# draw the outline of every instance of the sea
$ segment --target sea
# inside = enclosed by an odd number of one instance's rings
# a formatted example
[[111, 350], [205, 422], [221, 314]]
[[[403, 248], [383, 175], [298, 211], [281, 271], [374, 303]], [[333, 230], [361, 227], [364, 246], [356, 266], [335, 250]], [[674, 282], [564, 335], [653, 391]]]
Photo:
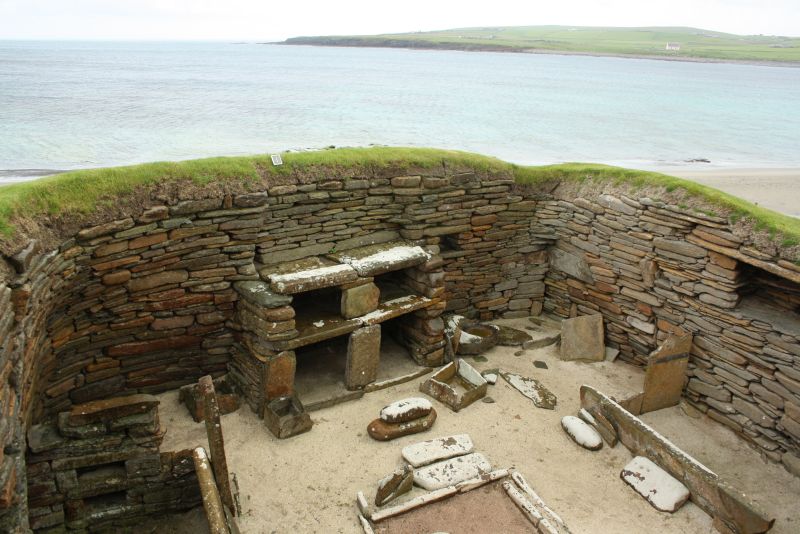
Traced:
[[569, 161], [597, 162], [644, 168], [700, 164], [727, 167], [800, 167], [800, 68], [567, 55], [294, 46], [249, 43], [0, 41], [0, 182], [26, 180], [58, 171], [154, 161], [316, 149], [332, 146], [426, 146], [478, 152], [522, 164], [545, 164]]

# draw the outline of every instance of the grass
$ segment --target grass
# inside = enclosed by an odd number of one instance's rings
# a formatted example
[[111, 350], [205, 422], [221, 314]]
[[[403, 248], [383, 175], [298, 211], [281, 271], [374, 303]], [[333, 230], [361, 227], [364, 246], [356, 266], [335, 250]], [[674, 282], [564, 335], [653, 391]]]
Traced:
[[[744, 61], [800, 62], [800, 38], [757, 35], [744, 36], [692, 28], [674, 27], [652, 27], [630, 28], [606, 27], [531, 26], [450, 29], [441, 31], [357, 36], [335, 36], [301, 37], [286, 40], [286, 44], [306, 44], [362, 46], [416, 47], [475, 50], [499, 50], [516, 51], [537, 50], [557, 52], [590, 53], [604, 55], [623, 55]], [[680, 43], [680, 51], [666, 51], [667, 42]]]
[[130, 166], [76, 171], [37, 180], [0, 187], [0, 233], [9, 238], [15, 233], [14, 218], [34, 219], [43, 215], [89, 214], [99, 207], [113, 205], [116, 199], [137, 188], [167, 181], [190, 180], [200, 185], [215, 181], [236, 181], [256, 188], [272, 176], [291, 176], [299, 173], [344, 176], [356, 174], [357, 169], [391, 168], [397, 171], [443, 167], [469, 169], [493, 173], [506, 173], [519, 183], [532, 185], [555, 181], [593, 181], [635, 188], [660, 187], [667, 191], [683, 190], [689, 195], [703, 200], [712, 209], [721, 208], [735, 219], [751, 218], [759, 229], [781, 238], [784, 247], [800, 243], [800, 220], [758, 206], [715, 189], [675, 177], [658, 173], [594, 164], [573, 163], [544, 166], [519, 166], [494, 158], [466, 152], [421, 148], [377, 147], [373, 148], [348, 148], [283, 154], [284, 166], [273, 167], [268, 156], [225, 157], [172, 162], [161, 162]]

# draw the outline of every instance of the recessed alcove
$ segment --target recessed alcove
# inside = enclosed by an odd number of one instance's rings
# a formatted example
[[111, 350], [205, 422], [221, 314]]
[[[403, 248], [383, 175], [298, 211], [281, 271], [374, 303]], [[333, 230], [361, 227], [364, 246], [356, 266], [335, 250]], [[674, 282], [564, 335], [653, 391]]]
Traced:
[[345, 386], [345, 378], [347, 351], [349, 336], [345, 335], [301, 347], [295, 350], [296, 358], [296, 364], [294, 385], [296, 395], [307, 410], [312, 410], [327, 401], [349, 393]]

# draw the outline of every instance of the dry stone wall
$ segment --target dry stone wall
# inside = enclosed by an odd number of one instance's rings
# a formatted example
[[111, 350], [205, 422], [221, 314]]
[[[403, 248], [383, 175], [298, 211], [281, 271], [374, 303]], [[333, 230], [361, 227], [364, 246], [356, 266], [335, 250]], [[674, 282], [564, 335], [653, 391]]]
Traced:
[[[26, 432], [32, 425], [52, 422], [75, 405], [109, 397], [172, 390], [208, 374], [219, 376], [230, 370], [243, 377], [259, 373], [242, 354], [245, 330], [239, 319], [253, 311], [234, 286], [257, 281], [262, 267], [379, 243], [406, 241], [442, 258], [444, 292], [432, 293], [431, 318], [446, 309], [475, 319], [528, 316], [544, 310], [564, 317], [601, 313], [605, 318], [607, 343], [620, 349], [623, 360], [639, 365], [670, 331], [692, 331], [695, 341], [686, 397], [709, 416], [734, 429], [776, 461], [796, 462], [800, 440], [800, 334], [796, 315], [800, 301], [800, 267], [759, 245], [726, 219], [635, 196], [547, 184], [547, 188], [516, 185], [509, 174], [439, 168], [409, 172], [363, 168], [312, 171], [249, 188], [226, 186], [173, 188], [173, 194], [137, 192], [146, 200], [138, 209], [84, 225], [75, 235], [59, 237], [60, 247], [43, 251], [35, 240], [0, 261], [0, 462], [0, 525], [27, 525]], [[277, 308], [270, 322], [292, 321]], [[436, 332], [411, 332], [420, 342]], [[257, 407], [259, 390], [245, 395]]]
[[76, 404], [132, 393], [156, 393], [190, 383], [207, 374], [218, 376], [230, 368], [244, 375], [249, 371], [239, 359], [241, 332], [236, 316], [238, 294], [232, 285], [259, 279], [258, 267], [377, 243], [405, 240], [437, 254], [447, 240], [443, 264], [447, 287], [436, 295], [431, 310], [449, 309], [470, 316], [527, 315], [542, 309], [547, 239], [533, 239], [529, 217], [536, 203], [515, 188], [509, 176], [438, 170], [421, 175], [369, 173], [334, 180], [324, 174], [247, 193], [194, 192], [195, 199], [168, 200], [157, 194], [136, 213], [82, 229], [55, 250], [42, 252], [35, 241], [3, 262], [0, 295], [2, 339], [1, 372], [4, 415], [0, 432], [5, 452], [0, 473], [0, 525], [26, 524], [25, 431], [30, 425], [49, 421]]
[[201, 501], [191, 450], [160, 452], [159, 447], [164, 434], [158, 418], [158, 399], [149, 395], [133, 395], [78, 405], [70, 411], [60, 412], [56, 422], [33, 425], [28, 432], [27, 480], [28, 484], [29, 526], [36, 532], [109, 532], [140, 524], [145, 515], [186, 510], [199, 505]]
[[755, 248], [752, 234], [745, 229], [732, 229], [727, 219], [645, 198], [598, 194], [583, 196], [572, 191], [538, 203], [535, 218], [538, 224], [554, 229], [558, 239], [551, 252], [544, 309], [564, 317], [597, 313], [604, 315], [607, 343], [620, 349], [620, 357], [634, 364], [645, 364], [648, 355], [671, 333], [694, 334], [686, 398], [711, 418], [727, 426], [760, 449], [769, 460], [782, 461], [797, 473], [800, 431], [800, 266]]

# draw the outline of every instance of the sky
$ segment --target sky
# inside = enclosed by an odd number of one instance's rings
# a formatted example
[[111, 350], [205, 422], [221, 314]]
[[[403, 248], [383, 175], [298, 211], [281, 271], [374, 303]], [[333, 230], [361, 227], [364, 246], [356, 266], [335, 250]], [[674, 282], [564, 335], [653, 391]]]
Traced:
[[540, 25], [547, 24], [586, 26], [689, 26], [732, 33], [800, 36], [800, 0], [560, 0], [556, 2], [537, 0], [459, 0], [404, 0], [397, 2], [373, 0], [0, 0], [0, 39], [169, 40], [271, 41], [302, 35], [360, 34], [419, 31], [478, 26]]

